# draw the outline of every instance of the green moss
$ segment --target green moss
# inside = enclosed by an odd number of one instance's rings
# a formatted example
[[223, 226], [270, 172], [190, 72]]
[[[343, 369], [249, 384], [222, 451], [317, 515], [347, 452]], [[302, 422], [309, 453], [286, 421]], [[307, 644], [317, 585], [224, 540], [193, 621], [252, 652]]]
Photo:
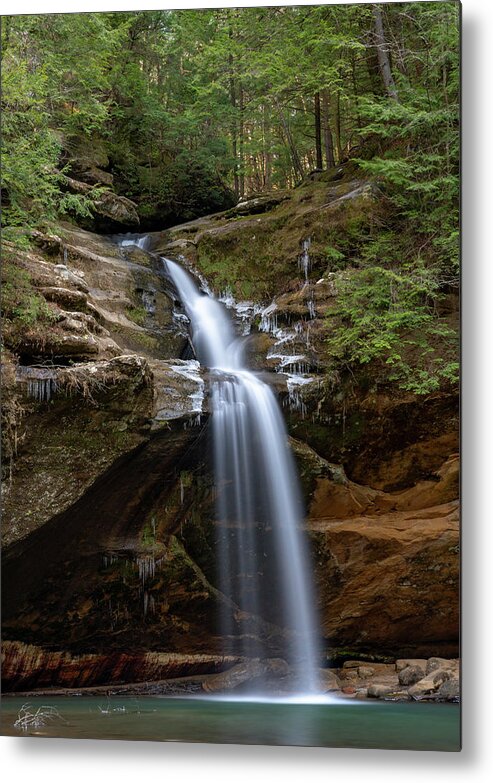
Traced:
[[146, 349], [150, 351], [156, 350], [159, 346], [159, 340], [156, 338], [144, 332], [137, 331], [131, 333], [131, 340]]
[[133, 307], [129, 308], [126, 308], [125, 312], [128, 318], [137, 324], [143, 326], [146, 320], [147, 316], [147, 312], [144, 307]]

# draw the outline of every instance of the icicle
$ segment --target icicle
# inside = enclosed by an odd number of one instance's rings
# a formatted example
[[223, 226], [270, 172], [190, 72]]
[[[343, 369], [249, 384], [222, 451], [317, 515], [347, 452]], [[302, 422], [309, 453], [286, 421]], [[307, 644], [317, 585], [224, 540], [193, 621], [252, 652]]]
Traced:
[[57, 376], [56, 370], [50, 368], [36, 367], [19, 367], [17, 371], [17, 379], [22, 382], [26, 382], [26, 387], [27, 395], [39, 402], [49, 402], [58, 389]]
[[274, 302], [260, 312], [261, 318], [259, 326], [259, 331], [266, 333], [275, 334], [278, 330], [278, 323], [277, 306]]
[[298, 266], [299, 270], [303, 272], [306, 281], [308, 281], [308, 273], [311, 268], [311, 262], [310, 257], [308, 251], [311, 245], [311, 237], [310, 237], [302, 241], [302, 252], [298, 260]]
[[155, 557], [152, 555], [145, 555], [147, 556], [138, 557], [136, 561], [139, 577], [144, 587], [149, 579], [153, 579], [156, 571], [156, 567], [160, 565], [162, 561], [162, 558], [156, 561]]

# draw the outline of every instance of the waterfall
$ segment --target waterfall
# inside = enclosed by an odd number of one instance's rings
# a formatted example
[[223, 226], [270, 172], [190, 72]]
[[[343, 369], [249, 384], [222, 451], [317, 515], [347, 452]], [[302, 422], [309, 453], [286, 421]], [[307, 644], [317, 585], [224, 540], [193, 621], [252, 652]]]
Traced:
[[127, 235], [120, 235], [115, 238], [118, 244], [122, 247], [127, 247], [136, 246], [142, 250], [147, 250], [150, 244], [150, 239], [149, 235], [145, 235], [137, 236], [133, 234], [129, 234]]
[[[218, 547], [220, 589], [228, 598], [232, 598], [246, 617], [269, 617], [274, 607], [288, 633], [286, 654], [296, 671], [297, 689], [304, 694], [317, 692], [317, 652], [313, 588], [306, 540], [302, 530], [303, 508], [294, 461], [288, 445], [287, 431], [276, 399], [270, 388], [245, 366], [241, 339], [237, 338], [225, 307], [211, 295], [203, 293], [189, 274], [174, 261], [164, 260], [167, 270], [190, 321], [191, 339], [199, 362], [210, 369], [215, 484], [217, 521], [220, 532]], [[264, 642], [248, 633], [241, 633], [235, 638], [242, 654], [268, 658], [271, 654]], [[220, 630], [224, 639], [234, 638], [234, 620], [229, 606], [224, 607]]]

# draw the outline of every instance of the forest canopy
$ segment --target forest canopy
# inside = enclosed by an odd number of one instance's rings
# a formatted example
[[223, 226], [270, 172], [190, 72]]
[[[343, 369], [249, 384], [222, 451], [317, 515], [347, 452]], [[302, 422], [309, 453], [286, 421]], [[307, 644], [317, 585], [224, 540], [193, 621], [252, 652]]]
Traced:
[[[363, 363], [385, 349], [391, 362], [398, 362], [397, 344], [404, 328], [428, 328], [437, 301], [458, 283], [459, 245], [459, 4], [455, 2], [408, 3], [271, 7], [19, 16], [2, 18], [2, 189], [4, 237], [19, 237], [19, 230], [40, 227], [65, 216], [79, 221], [91, 215], [95, 199], [108, 188], [136, 202], [142, 229], [159, 229], [234, 205], [239, 199], [262, 193], [296, 188], [309, 173], [350, 162], [359, 176], [378, 182], [386, 201], [386, 215], [370, 234], [355, 236], [350, 262], [360, 270], [348, 292], [341, 291], [340, 315], [351, 330], [339, 333], [330, 350]], [[92, 187], [76, 190], [67, 183], [81, 175]], [[345, 266], [345, 252], [333, 246], [334, 265]], [[455, 374], [447, 361], [443, 377]]]

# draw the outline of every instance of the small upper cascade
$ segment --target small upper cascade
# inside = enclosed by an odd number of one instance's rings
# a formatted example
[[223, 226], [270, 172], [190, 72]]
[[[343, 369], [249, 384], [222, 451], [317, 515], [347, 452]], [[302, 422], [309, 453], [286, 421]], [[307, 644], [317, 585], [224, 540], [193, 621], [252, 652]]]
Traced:
[[212, 297], [202, 292], [195, 283], [190, 275], [176, 262], [166, 259], [165, 265], [179, 295], [184, 308], [192, 326], [192, 340], [199, 362], [204, 366], [210, 368], [220, 368], [226, 370], [240, 369], [238, 345], [234, 345], [237, 341], [232, 325], [224, 306]]
[[149, 249], [151, 243], [151, 239], [149, 235], [146, 234], [142, 235], [129, 234], [125, 235], [121, 235], [116, 238], [117, 243], [122, 247], [128, 247], [135, 246], [144, 251]]

